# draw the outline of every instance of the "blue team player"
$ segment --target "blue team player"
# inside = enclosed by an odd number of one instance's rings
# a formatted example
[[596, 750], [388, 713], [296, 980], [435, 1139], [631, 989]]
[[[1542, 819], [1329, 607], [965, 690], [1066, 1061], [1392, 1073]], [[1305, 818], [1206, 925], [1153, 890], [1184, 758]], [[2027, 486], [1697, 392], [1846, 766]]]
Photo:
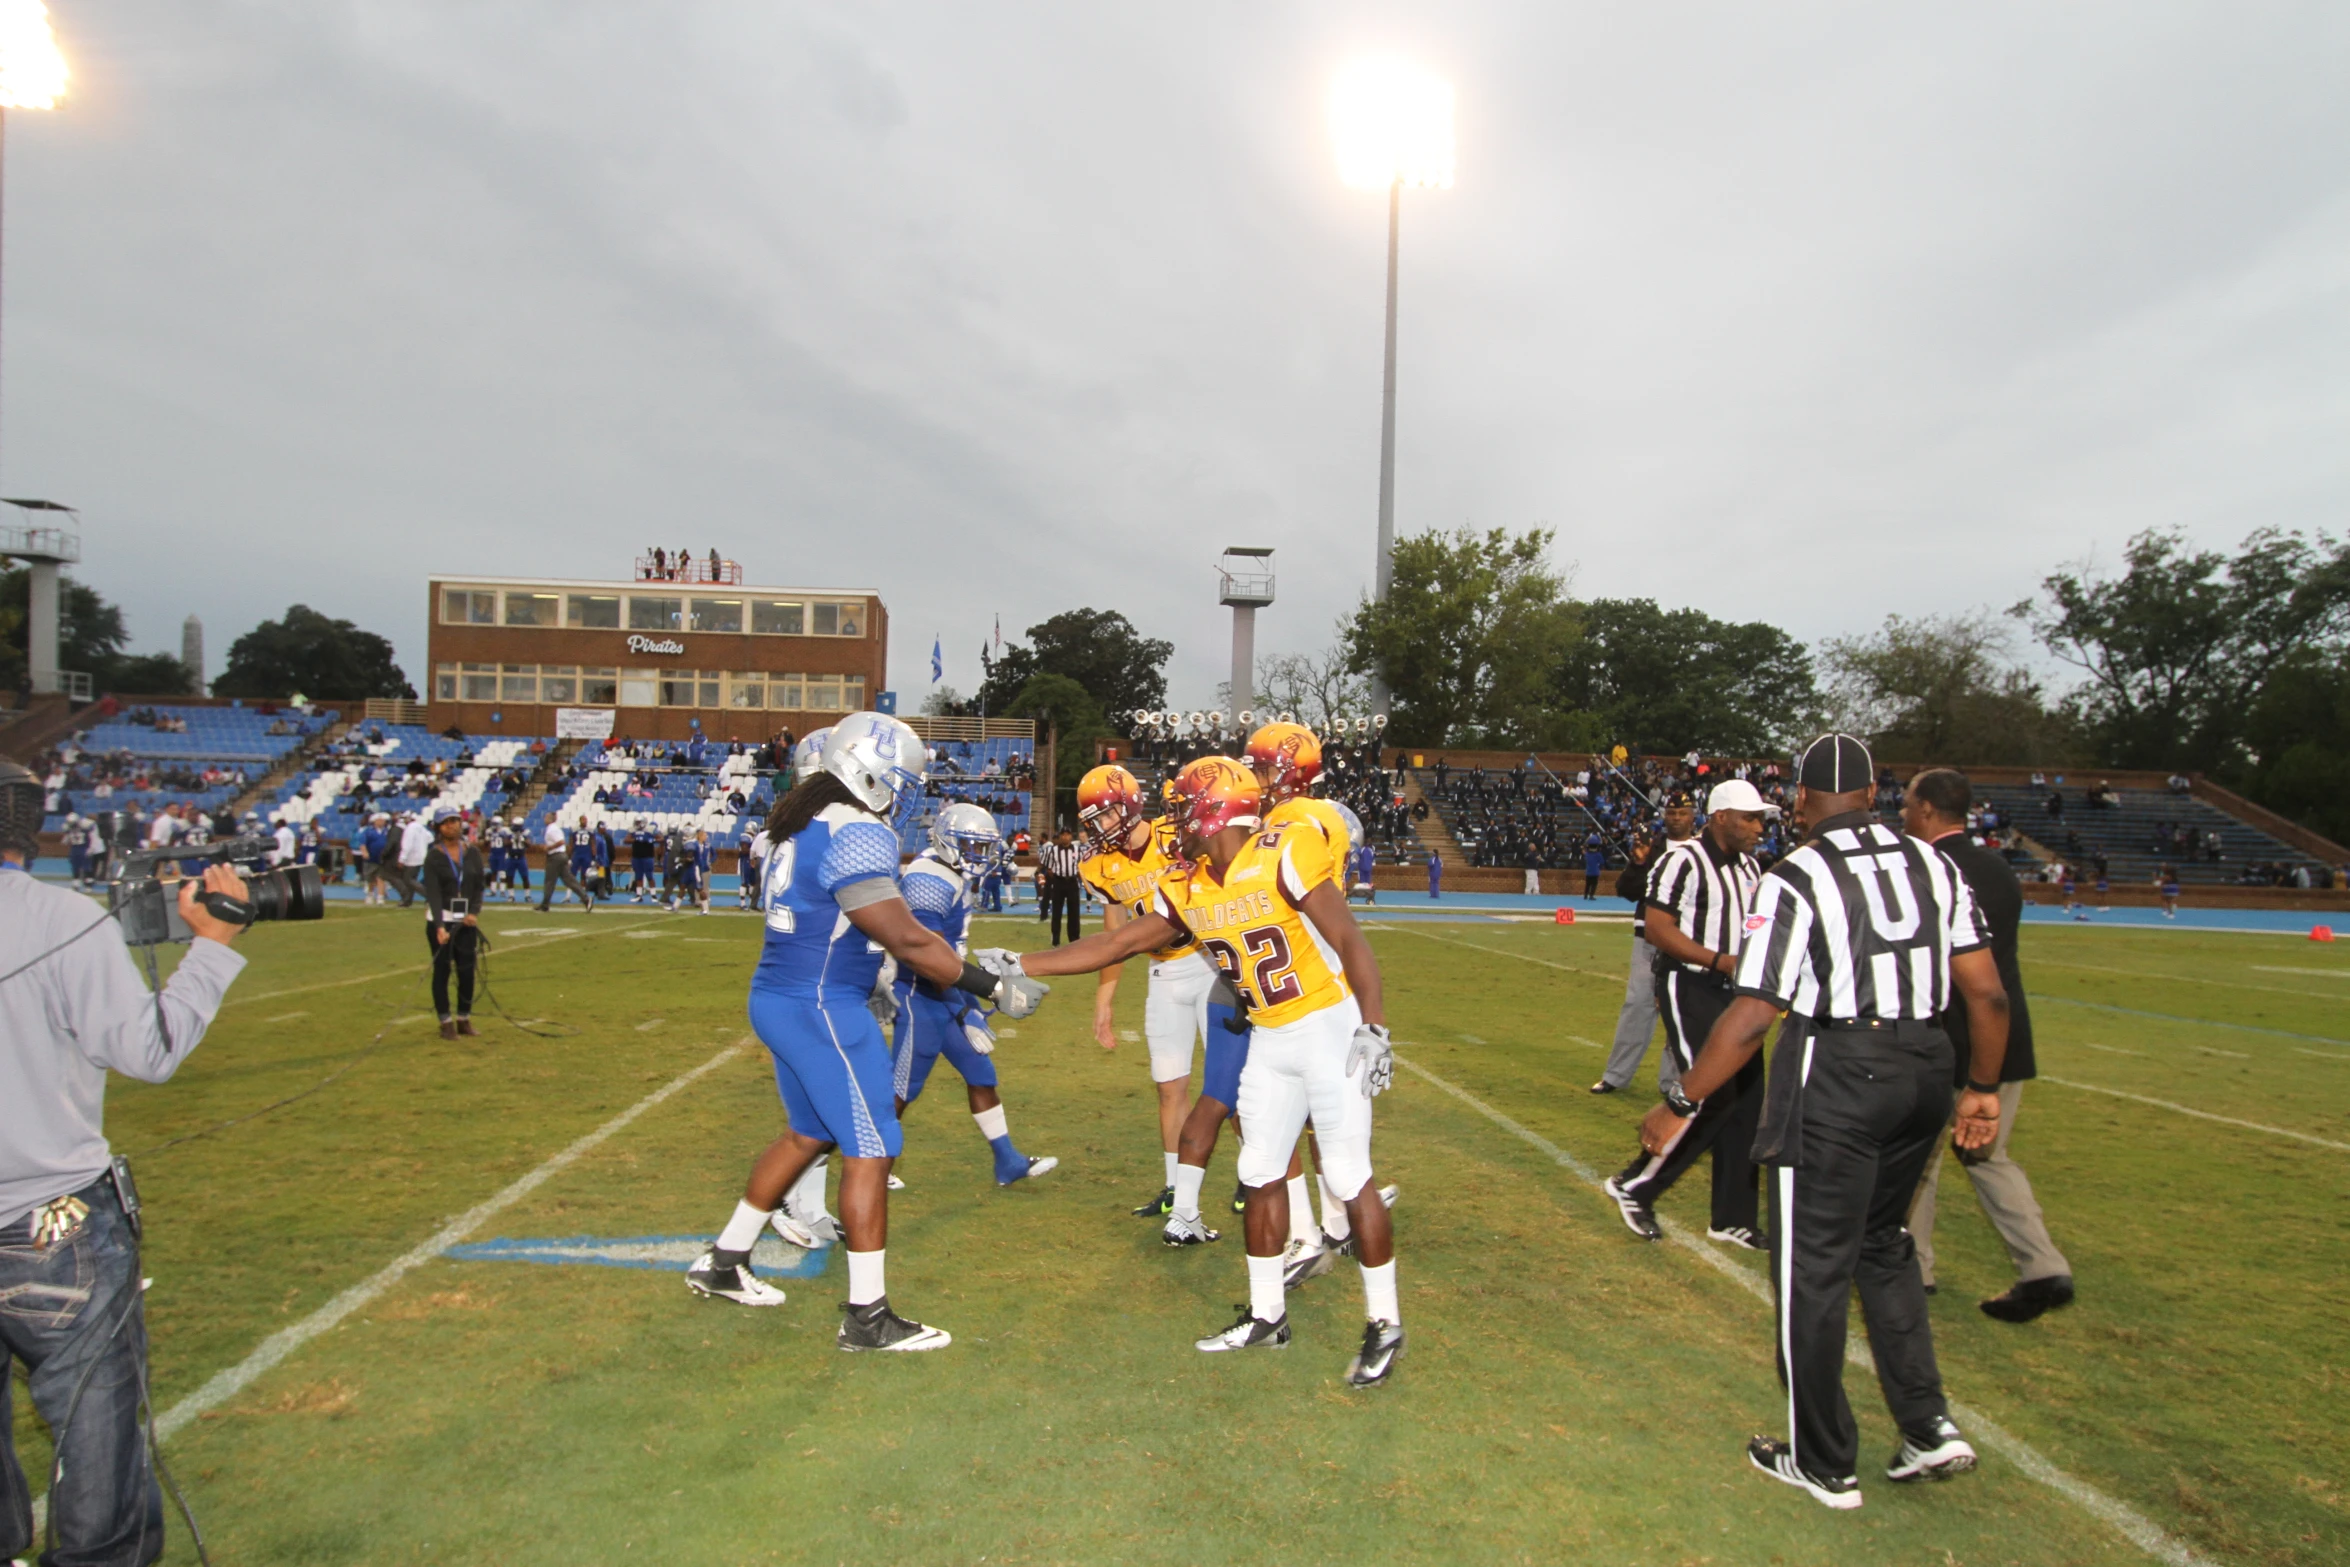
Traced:
[[[892, 1054], [895, 1098], [899, 1115], [920, 1096], [933, 1068], [942, 1054], [964, 1080], [970, 1112], [993, 1152], [995, 1178], [1000, 1186], [1046, 1174], [1059, 1164], [1054, 1156], [1023, 1156], [1011, 1141], [992, 1057], [994, 1038], [985, 1009], [964, 992], [901, 974], [895, 983], [896, 1003]], [[977, 806], [958, 802], [940, 810], [930, 833], [931, 847], [904, 869], [901, 879], [904, 901], [918, 923], [935, 932], [959, 953], [965, 951], [971, 911], [970, 880], [996, 860], [1001, 838], [991, 815]]]
[[764, 948], [750, 987], [748, 1011], [753, 1028], [771, 1053], [790, 1128], [755, 1160], [741, 1200], [714, 1244], [686, 1273], [689, 1289], [753, 1307], [781, 1305], [784, 1293], [754, 1275], [749, 1252], [790, 1188], [816, 1158], [837, 1147], [843, 1163], [839, 1200], [847, 1253], [848, 1297], [837, 1341], [843, 1350], [930, 1350], [950, 1343], [948, 1333], [896, 1315], [889, 1307], [884, 1274], [888, 1170], [902, 1149], [888, 1052], [868, 1004], [886, 955], [912, 974], [992, 1003], [1013, 1019], [1031, 1014], [1046, 991], [1003, 957], [1004, 975], [968, 961], [912, 915], [900, 890], [897, 823], [919, 798], [927, 761], [924, 745], [908, 726], [886, 715], [861, 711], [834, 725], [816, 768], [777, 805], [768, 826], [773, 846], [763, 873]]

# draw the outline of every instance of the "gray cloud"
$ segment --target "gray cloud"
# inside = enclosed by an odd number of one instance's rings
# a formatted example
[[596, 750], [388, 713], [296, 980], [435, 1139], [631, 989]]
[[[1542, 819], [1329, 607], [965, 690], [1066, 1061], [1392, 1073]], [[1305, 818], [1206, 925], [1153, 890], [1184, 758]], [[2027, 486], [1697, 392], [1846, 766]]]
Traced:
[[9, 117], [4, 485], [84, 507], [90, 578], [128, 607], [141, 647], [174, 646], [181, 615], [203, 613], [214, 646], [297, 598], [385, 631], [420, 674], [428, 572], [618, 573], [641, 544], [720, 545], [764, 581], [878, 586], [892, 605], [894, 683], [918, 698], [934, 633], [967, 690], [980, 637], [1082, 602], [1119, 609], [1178, 644], [1178, 696], [1204, 700], [1224, 661], [1209, 566], [1228, 541], [1279, 546], [1283, 599], [1259, 624], [1261, 650], [1313, 648], [1367, 582], [1375, 501], [1383, 203], [1337, 186], [1320, 115], [1327, 74], [1365, 48], [1400, 48], [1448, 74], [1461, 94], [1460, 186], [1405, 203], [1399, 514], [1402, 527], [1554, 525], [1581, 587], [1775, 619], [1808, 638], [2019, 595], [2051, 567], [2160, 524], [2228, 543], [2255, 524], [2338, 525], [2349, 497], [2350, 12], [2312, 6], [1421, 8], [214, 3], [58, 7], [77, 90], [64, 112]]

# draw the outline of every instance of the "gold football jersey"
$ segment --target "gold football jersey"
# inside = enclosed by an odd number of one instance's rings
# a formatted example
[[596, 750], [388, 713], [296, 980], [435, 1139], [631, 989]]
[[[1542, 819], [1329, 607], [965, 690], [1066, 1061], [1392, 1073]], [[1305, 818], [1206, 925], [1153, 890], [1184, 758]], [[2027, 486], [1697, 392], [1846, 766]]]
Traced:
[[1298, 907], [1314, 888], [1335, 878], [1332, 844], [1315, 822], [1293, 821], [1252, 834], [1219, 881], [1204, 858], [1184, 874], [1171, 872], [1158, 879], [1157, 912], [1187, 928], [1248, 1002], [1250, 1023], [1275, 1028], [1336, 1004], [1351, 994], [1338, 956]]
[[[1080, 878], [1106, 901], [1121, 905], [1129, 916], [1138, 917], [1152, 911], [1155, 888], [1174, 860], [1174, 828], [1172, 822], [1164, 819], [1153, 822], [1151, 836], [1138, 857], [1116, 850], [1096, 850], [1079, 862]], [[1187, 934], [1175, 942], [1149, 953], [1152, 962], [1172, 961], [1198, 949]]]

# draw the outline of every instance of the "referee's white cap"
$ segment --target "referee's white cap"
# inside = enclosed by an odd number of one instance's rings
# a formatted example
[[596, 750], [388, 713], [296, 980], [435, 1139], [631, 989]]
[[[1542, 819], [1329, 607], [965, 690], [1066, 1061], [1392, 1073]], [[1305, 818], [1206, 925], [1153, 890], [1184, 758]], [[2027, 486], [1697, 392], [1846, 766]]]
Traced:
[[1797, 759], [1796, 776], [1800, 786], [1825, 794], [1840, 794], [1871, 787], [1874, 780], [1874, 760], [1865, 744], [1853, 736], [1839, 732], [1820, 736]]
[[1706, 803], [1709, 814], [1727, 810], [1776, 815], [1781, 808], [1765, 800], [1749, 781], [1732, 778], [1715, 784], [1708, 794]]

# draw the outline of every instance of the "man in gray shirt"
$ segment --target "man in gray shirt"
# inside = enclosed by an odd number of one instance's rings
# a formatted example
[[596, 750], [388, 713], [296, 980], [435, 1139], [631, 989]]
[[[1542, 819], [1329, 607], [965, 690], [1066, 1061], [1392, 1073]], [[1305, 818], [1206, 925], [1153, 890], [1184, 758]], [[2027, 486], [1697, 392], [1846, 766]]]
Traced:
[[[179, 887], [179, 913], [196, 936], [159, 998], [144, 984], [117, 923], [83, 896], [28, 875], [40, 824], [39, 783], [24, 768], [0, 758], [0, 991], [0, 1296], [10, 1308], [0, 1314], [0, 1561], [33, 1554], [29, 1488], [13, 1451], [8, 1400], [9, 1361], [25, 1362], [34, 1404], [57, 1438], [59, 1467], [49, 1488], [51, 1514], [63, 1559], [141, 1567], [163, 1551], [163, 1500], [141, 1439], [138, 1412], [146, 1377], [135, 1220], [125, 1213], [110, 1175], [112, 1155], [103, 1131], [103, 1097], [108, 1069], [152, 1083], [167, 1080], [196, 1047], [244, 960], [229, 949], [244, 927], [220, 920], [197, 901], [195, 880]], [[242, 900], [246, 884], [229, 867], [214, 865], [201, 887]]]

